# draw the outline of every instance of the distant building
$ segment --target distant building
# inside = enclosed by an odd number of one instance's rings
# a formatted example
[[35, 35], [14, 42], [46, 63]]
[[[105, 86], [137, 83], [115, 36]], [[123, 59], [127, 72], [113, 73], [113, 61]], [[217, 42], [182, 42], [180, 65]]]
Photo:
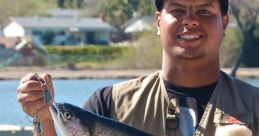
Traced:
[[108, 44], [109, 42], [110, 32], [114, 30], [112, 26], [98, 18], [82, 18], [74, 17], [63, 15], [57, 15], [56, 13], [56, 17], [10, 17], [9, 23], [3, 27], [3, 36], [8, 37], [16, 37], [31, 36], [34, 42], [39, 44], [58, 45], [68, 45], [89, 44]]
[[129, 33], [140, 32], [153, 29], [155, 28], [155, 18], [151, 16], [141, 16], [139, 17], [134, 17], [131, 19], [125, 22], [121, 27], [124, 31], [125, 33]]

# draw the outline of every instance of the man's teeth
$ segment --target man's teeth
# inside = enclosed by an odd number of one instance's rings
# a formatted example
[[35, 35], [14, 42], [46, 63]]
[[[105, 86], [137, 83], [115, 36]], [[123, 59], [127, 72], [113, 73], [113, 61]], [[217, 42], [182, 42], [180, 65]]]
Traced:
[[200, 36], [198, 35], [181, 35], [180, 38], [186, 40], [192, 40], [200, 38]]

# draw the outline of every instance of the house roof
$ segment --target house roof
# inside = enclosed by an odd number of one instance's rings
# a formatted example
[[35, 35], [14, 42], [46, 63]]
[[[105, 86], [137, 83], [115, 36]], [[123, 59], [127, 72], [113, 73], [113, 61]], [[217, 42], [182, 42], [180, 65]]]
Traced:
[[150, 16], [144, 16], [142, 17], [135, 17], [129, 20], [122, 25], [121, 28], [125, 30], [123, 31], [127, 33], [133, 32], [135, 32], [142, 31], [152, 29], [153, 26], [155, 26], [155, 21], [154, 17]]
[[98, 18], [62, 18], [44, 17], [11, 17], [10, 20], [16, 22], [22, 26], [26, 28], [66, 28], [85, 29], [90, 30], [94, 29], [95, 30], [97, 29], [113, 30], [113, 27], [107, 23]]

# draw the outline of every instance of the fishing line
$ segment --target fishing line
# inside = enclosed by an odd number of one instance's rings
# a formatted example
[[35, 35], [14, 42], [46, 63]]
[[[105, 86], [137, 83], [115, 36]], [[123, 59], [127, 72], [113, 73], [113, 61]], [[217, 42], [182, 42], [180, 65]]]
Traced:
[[[48, 87], [47, 82], [36, 73], [33, 74], [35, 75], [37, 80], [39, 81], [41, 85], [41, 89], [43, 92], [44, 103], [45, 107], [48, 107], [47, 103], [48, 105], [48, 103], [52, 98], [49, 91]], [[34, 129], [34, 133], [37, 135], [35, 136], [42, 134], [43, 130], [41, 121], [40, 120], [40, 114], [38, 110], [37, 110], [34, 118], [33, 119]], [[46, 111], [47, 114], [47, 109], [45, 109]]]

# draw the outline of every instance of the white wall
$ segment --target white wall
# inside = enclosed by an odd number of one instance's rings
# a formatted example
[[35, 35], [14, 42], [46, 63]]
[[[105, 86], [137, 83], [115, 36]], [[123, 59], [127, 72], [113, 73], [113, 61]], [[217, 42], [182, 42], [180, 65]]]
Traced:
[[3, 35], [6, 37], [18, 37], [25, 36], [25, 31], [23, 27], [17, 23], [15, 22], [11, 22], [10, 24], [6, 26], [3, 30]]

